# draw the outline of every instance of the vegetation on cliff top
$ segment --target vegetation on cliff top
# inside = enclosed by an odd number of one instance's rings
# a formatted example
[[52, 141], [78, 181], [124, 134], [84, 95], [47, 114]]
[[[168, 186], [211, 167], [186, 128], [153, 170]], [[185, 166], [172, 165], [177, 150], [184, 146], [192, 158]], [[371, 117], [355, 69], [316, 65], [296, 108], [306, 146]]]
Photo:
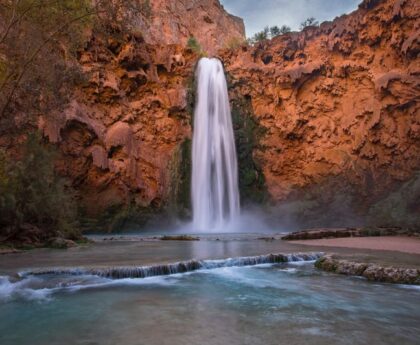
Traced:
[[[272, 39], [278, 36], [286, 34], [292, 31], [290, 27], [286, 25], [282, 25], [281, 27], [277, 26], [266, 26], [263, 30], [256, 33], [252, 37], [248, 39], [248, 44], [254, 44], [265, 40]], [[315, 27], [319, 26], [319, 22], [313, 17], [308, 18], [300, 24], [300, 29], [301, 31], [308, 27]]]

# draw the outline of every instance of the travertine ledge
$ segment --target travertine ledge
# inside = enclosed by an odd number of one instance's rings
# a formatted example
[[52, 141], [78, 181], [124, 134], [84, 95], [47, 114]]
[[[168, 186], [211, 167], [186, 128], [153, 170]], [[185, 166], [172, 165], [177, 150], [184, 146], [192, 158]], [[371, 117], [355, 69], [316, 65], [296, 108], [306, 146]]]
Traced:
[[337, 258], [332, 255], [325, 255], [316, 261], [315, 266], [319, 269], [330, 272], [346, 275], [363, 277], [371, 281], [385, 282], [389, 283], [402, 284], [420, 285], [420, 270], [413, 268], [391, 267], [384, 267], [376, 264], [355, 262]]

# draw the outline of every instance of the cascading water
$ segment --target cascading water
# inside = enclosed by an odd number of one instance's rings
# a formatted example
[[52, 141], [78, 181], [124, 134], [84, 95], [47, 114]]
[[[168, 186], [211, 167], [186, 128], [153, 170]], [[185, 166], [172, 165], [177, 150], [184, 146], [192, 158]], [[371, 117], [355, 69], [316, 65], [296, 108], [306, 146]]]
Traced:
[[239, 215], [240, 207], [238, 184], [237, 159], [226, 80], [222, 63], [217, 59], [202, 58], [199, 62], [196, 75], [198, 81], [197, 94], [197, 101], [194, 114], [194, 123], [192, 169], [192, 190], [193, 220], [194, 230], [205, 231], [222, 228]]
[[[228, 267], [235, 267], [252, 266], [264, 264], [269, 264], [298, 262], [313, 261], [322, 257], [325, 253], [319, 252], [312, 253], [271, 254], [265, 255], [233, 258], [214, 260], [194, 260], [172, 263], [147, 266], [112, 267], [108, 268], [104, 267], [100, 268], [50, 268], [20, 272], [18, 277], [25, 278], [33, 276], [40, 276], [45, 275], [49, 276], [72, 275], [92, 275], [114, 279], [137, 278], [142, 278], [183, 273], [206, 269], [212, 269]], [[0, 275], [0, 285], [10, 282]]]

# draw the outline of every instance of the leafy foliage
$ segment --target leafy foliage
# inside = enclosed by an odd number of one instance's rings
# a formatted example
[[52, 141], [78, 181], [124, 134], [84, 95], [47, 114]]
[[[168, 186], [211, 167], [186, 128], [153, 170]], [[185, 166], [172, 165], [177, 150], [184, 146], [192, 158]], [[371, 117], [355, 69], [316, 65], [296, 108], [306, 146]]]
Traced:
[[261, 31], [256, 33], [255, 33], [252, 39], [251, 39], [253, 43], [260, 42], [269, 39], [270, 30], [268, 26]]
[[187, 43], [187, 47], [191, 49], [194, 53], [200, 56], [204, 56], [205, 54], [203, 51], [201, 46], [197, 39], [195, 37], [191, 36], [188, 40]]
[[74, 195], [71, 189], [65, 185], [65, 181], [55, 174], [54, 163], [55, 152], [43, 145], [39, 135], [31, 134], [24, 145], [22, 159], [16, 162], [7, 157], [3, 151], [0, 156], [0, 228], [3, 239], [15, 235], [26, 223], [36, 226], [44, 231], [47, 238], [59, 235], [74, 238], [78, 237], [76, 218], [77, 220], [77, 211], [74, 201]]
[[270, 27], [270, 35], [271, 37], [275, 37], [280, 35], [280, 28], [277, 26], [272, 26], [274, 27]]
[[[255, 43], [274, 38], [278, 36], [286, 34], [291, 32], [291, 28], [285, 24], [280, 27], [276, 25], [270, 27], [266, 26], [262, 31], [255, 33], [253, 37], [248, 39], [248, 44], [255, 44]], [[309, 17], [305, 21], [301, 23], [300, 29], [302, 30], [307, 27], [315, 26], [319, 26], [319, 22], [313, 17]]]

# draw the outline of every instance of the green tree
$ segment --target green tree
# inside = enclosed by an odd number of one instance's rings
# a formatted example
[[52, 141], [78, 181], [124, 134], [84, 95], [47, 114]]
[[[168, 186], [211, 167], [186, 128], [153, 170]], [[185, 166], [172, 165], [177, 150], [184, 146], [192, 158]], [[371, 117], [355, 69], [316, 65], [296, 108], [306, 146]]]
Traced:
[[282, 25], [280, 29], [280, 33], [281, 35], [291, 32], [291, 28], [290, 27], [286, 25]]
[[268, 30], [270, 30], [270, 34], [271, 38], [273, 38], [279, 36], [281, 33], [280, 28], [277, 26], [273, 26]]
[[284, 25], [279, 28], [278, 26], [274, 26], [270, 27], [269, 26], [265, 27], [262, 31], [255, 33], [253, 37], [247, 39], [247, 43], [252, 45], [253, 44], [266, 40], [291, 32], [291, 28], [288, 26]]
[[254, 34], [253, 39], [254, 42], [260, 42], [269, 39], [269, 34], [270, 30], [268, 26], [261, 31]]
[[313, 17], [309, 17], [311, 18], [307, 18], [304, 22], [301, 23], [300, 28], [302, 30], [306, 28], [307, 27], [314, 27], [319, 26], [319, 22]]

